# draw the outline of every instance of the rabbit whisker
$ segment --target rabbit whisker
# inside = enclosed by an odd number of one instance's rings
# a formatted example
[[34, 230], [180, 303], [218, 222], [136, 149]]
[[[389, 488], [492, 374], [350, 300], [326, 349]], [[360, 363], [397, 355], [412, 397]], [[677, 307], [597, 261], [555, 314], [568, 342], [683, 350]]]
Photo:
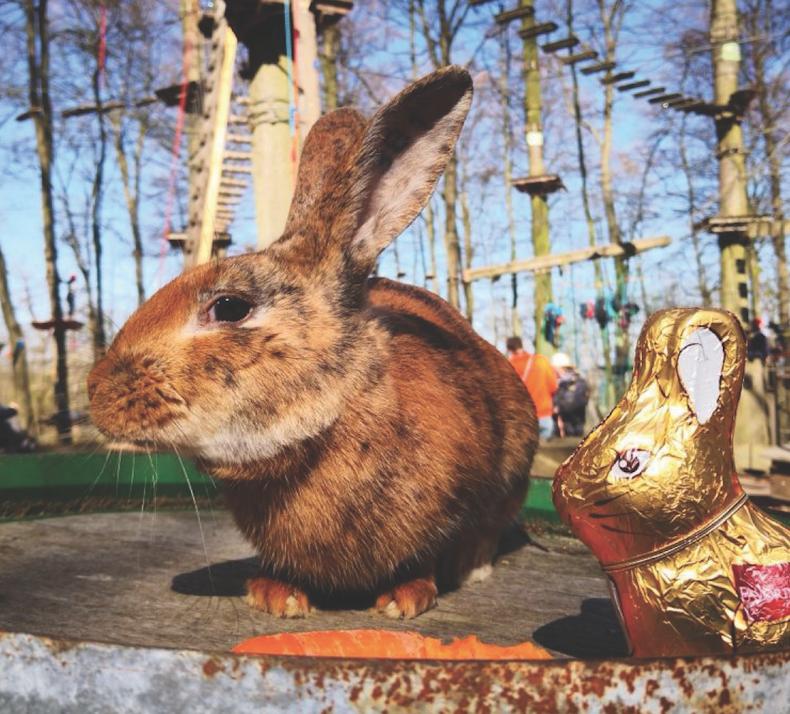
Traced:
[[111, 457], [114, 451], [111, 448], [107, 453], [102, 467], [98, 474], [89, 487], [86, 492], [83, 498], [88, 498], [91, 494], [104, 473]]
[[117, 452], [116, 470], [115, 487], [115, 496], [118, 497], [120, 480], [121, 461], [123, 454], [119, 449]]
[[155, 522], [157, 513], [156, 509], [157, 503], [157, 488], [159, 475], [155, 464], [152, 457], [152, 452], [150, 447], [146, 447], [146, 452], [152, 471], [152, 487], [153, 495], [152, 493], [153, 511], [153, 522]]
[[188, 474], [183, 461], [175, 443], [170, 443], [177, 457], [189, 491], [195, 511], [200, 534], [206, 563], [209, 580], [213, 592], [216, 592], [213, 579], [202, 522], [198, 506]]
[[132, 458], [131, 468], [131, 472], [129, 490], [128, 499], [131, 499], [132, 494], [133, 490], [135, 470], [135, 452], [132, 452], [131, 458]]
[[[203, 486], [212, 520], [216, 526], [217, 522], [216, 515], [211, 502], [211, 496], [208, 490], [208, 486], [204, 477]], [[173, 426], [181, 435], [185, 441], [189, 441], [187, 435], [177, 421], [173, 422]], [[216, 482], [209, 476], [208, 478], [215, 491], [217, 490]], [[201, 474], [205, 477], [207, 475]]]
[[138, 522], [138, 531], [137, 536], [139, 541], [142, 534], [142, 530], [145, 512], [146, 493], [147, 487], [147, 481], [144, 477], [143, 482], [143, 488], [142, 499]]

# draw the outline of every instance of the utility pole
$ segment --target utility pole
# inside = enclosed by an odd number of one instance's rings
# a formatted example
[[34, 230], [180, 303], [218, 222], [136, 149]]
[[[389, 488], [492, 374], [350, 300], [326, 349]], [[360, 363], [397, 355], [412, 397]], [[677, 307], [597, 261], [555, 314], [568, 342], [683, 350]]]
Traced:
[[[535, 33], [534, 0], [520, 0], [519, 9], [531, 11], [521, 17], [521, 35], [524, 41], [523, 51], [525, 74], [525, 136], [528, 149], [529, 169], [528, 178], [534, 180], [525, 186], [530, 196], [533, 251], [536, 258], [550, 253], [549, 222], [546, 185], [534, 179], [546, 178], [543, 157], [543, 137], [541, 115], [542, 103], [537, 38]], [[552, 277], [550, 271], [534, 275], [534, 301], [535, 343], [536, 353], [551, 354], [555, 349], [545, 338], [543, 327], [545, 308], [552, 299]]]

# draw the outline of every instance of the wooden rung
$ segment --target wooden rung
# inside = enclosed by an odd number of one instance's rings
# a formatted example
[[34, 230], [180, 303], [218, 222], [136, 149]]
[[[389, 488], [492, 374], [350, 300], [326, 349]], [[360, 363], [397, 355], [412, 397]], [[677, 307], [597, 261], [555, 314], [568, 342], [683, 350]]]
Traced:
[[251, 144], [252, 139], [251, 135], [245, 135], [233, 133], [228, 133], [226, 137], [226, 143], [245, 144]]
[[635, 75], [635, 71], [625, 71], [606, 76], [599, 81], [604, 85], [615, 84], [621, 81], [633, 78]]
[[222, 169], [223, 173], [232, 174], [252, 174], [252, 169], [250, 166], [240, 165], [223, 165]]
[[665, 102], [666, 106], [672, 108], [678, 108], [683, 105], [697, 102], [697, 100], [684, 96]]
[[616, 63], [612, 61], [602, 62], [593, 65], [589, 65], [581, 69], [581, 72], [586, 75], [590, 75], [595, 73], [604, 71], [608, 71], [612, 69], [616, 66]]
[[525, 17], [530, 17], [534, 15], [534, 7], [527, 6], [513, 9], [514, 10], [505, 11], [495, 15], [494, 19], [497, 24], [504, 25], [508, 24], [514, 20]]
[[675, 108], [683, 111], [706, 116], [715, 116], [715, 105], [709, 104], [702, 100], [698, 99], [686, 105], [682, 105]]
[[633, 96], [635, 98], [642, 98], [655, 95], [664, 93], [667, 89], [664, 87], [654, 87], [654, 88], [635, 93]]
[[566, 65], [571, 65], [583, 61], [598, 58], [598, 53], [594, 50], [590, 49], [578, 53], [565, 56], [560, 56], [560, 61]]
[[658, 104], [666, 102], [673, 99], [677, 99], [683, 96], [681, 93], [670, 93], [666, 94], [662, 94], [648, 99], [648, 104]]
[[523, 272], [545, 272], [555, 267], [596, 259], [603, 257], [630, 256], [649, 250], [667, 246], [672, 242], [668, 236], [657, 236], [648, 238], [638, 239], [628, 243], [619, 244], [615, 243], [603, 244], [556, 254], [549, 254], [503, 264], [467, 269], [463, 271], [463, 280], [468, 283], [481, 278], [488, 278], [495, 279], [502, 275]]
[[568, 49], [576, 46], [580, 42], [575, 36], [571, 36], [559, 40], [541, 45], [542, 52], [553, 53], [562, 49]]
[[222, 196], [241, 196], [245, 194], [245, 189], [239, 188], [224, 187], [220, 184], [219, 195]]
[[247, 124], [248, 122], [247, 117], [240, 115], [230, 115], [228, 119], [228, 124]]
[[224, 153], [224, 160], [242, 160], [247, 161], [251, 160], [252, 152], [242, 151], [238, 151], [226, 150]]
[[518, 191], [532, 195], [545, 195], [566, 188], [558, 175], [542, 175], [540, 176], [530, 176], [521, 178], [513, 179], [511, 183]]
[[314, 14], [319, 13], [323, 15], [344, 16], [350, 12], [353, 7], [353, 1], [349, 0], [312, 0], [309, 8]]
[[559, 27], [555, 22], [546, 22], [544, 23], [537, 24], [530, 27], [520, 29], [518, 33], [522, 40], [527, 40], [541, 35], [550, 33], [554, 31]]
[[237, 187], [241, 188], [246, 189], [248, 185], [248, 182], [242, 180], [226, 177], [222, 177], [220, 185], [220, 190], [226, 187]]
[[640, 80], [620, 85], [617, 86], [617, 90], [621, 92], [648, 86], [651, 82], [651, 80], [644, 79], [646, 80]]

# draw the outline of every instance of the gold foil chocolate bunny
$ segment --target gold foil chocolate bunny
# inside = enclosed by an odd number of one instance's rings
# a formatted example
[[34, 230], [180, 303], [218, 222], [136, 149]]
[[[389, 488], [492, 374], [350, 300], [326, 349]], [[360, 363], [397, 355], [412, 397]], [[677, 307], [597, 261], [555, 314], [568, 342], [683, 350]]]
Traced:
[[637, 344], [633, 380], [619, 404], [558, 469], [554, 483], [553, 500], [564, 521], [595, 554], [607, 574], [621, 620], [635, 656], [696, 655], [790, 648], [790, 530], [752, 506], [737, 480], [732, 451], [734, 421], [744, 372], [745, 340], [737, 319], [726, 311], [707, 309], [672, 309], [655, 313], [647, 320]]

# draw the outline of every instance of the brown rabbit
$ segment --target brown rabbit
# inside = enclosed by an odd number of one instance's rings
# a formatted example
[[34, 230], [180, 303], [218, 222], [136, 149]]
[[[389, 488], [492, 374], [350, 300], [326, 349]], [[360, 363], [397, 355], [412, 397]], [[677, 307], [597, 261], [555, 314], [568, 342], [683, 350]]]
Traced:
[[109, 437], [191, 454], [203, 470], [221, 479], [237, 524], [261, 554], [262, 575], [248, 583], [248, 598], [254, 606], [280, 616], [302, 616], [310, 609], [308, 593], [363, 592], [378, 596], [377, 606], [392, 617], [415, 616], [434, 605], [438, 584], [449, 587], [492, 561], [501, 531], [520, 510], [537, 441], [535, 410], [520, 380], [505, 358], [476, 334], [458, 312], [431, 292], [382, 279], [367, 280], [381, 252], [419, 214], [452, 152], [471, 101], [472, 87], [468, 72], [451, 66], [413, 83], [366, 122], [356, 110], [342, 109], [319, 119], [305, 143], [295, 194], [284, 235], [264, 252], [213, 262], [187, 272], [161, 289], [131, 317], [88, 379], [91, 408], [96, 425]]

